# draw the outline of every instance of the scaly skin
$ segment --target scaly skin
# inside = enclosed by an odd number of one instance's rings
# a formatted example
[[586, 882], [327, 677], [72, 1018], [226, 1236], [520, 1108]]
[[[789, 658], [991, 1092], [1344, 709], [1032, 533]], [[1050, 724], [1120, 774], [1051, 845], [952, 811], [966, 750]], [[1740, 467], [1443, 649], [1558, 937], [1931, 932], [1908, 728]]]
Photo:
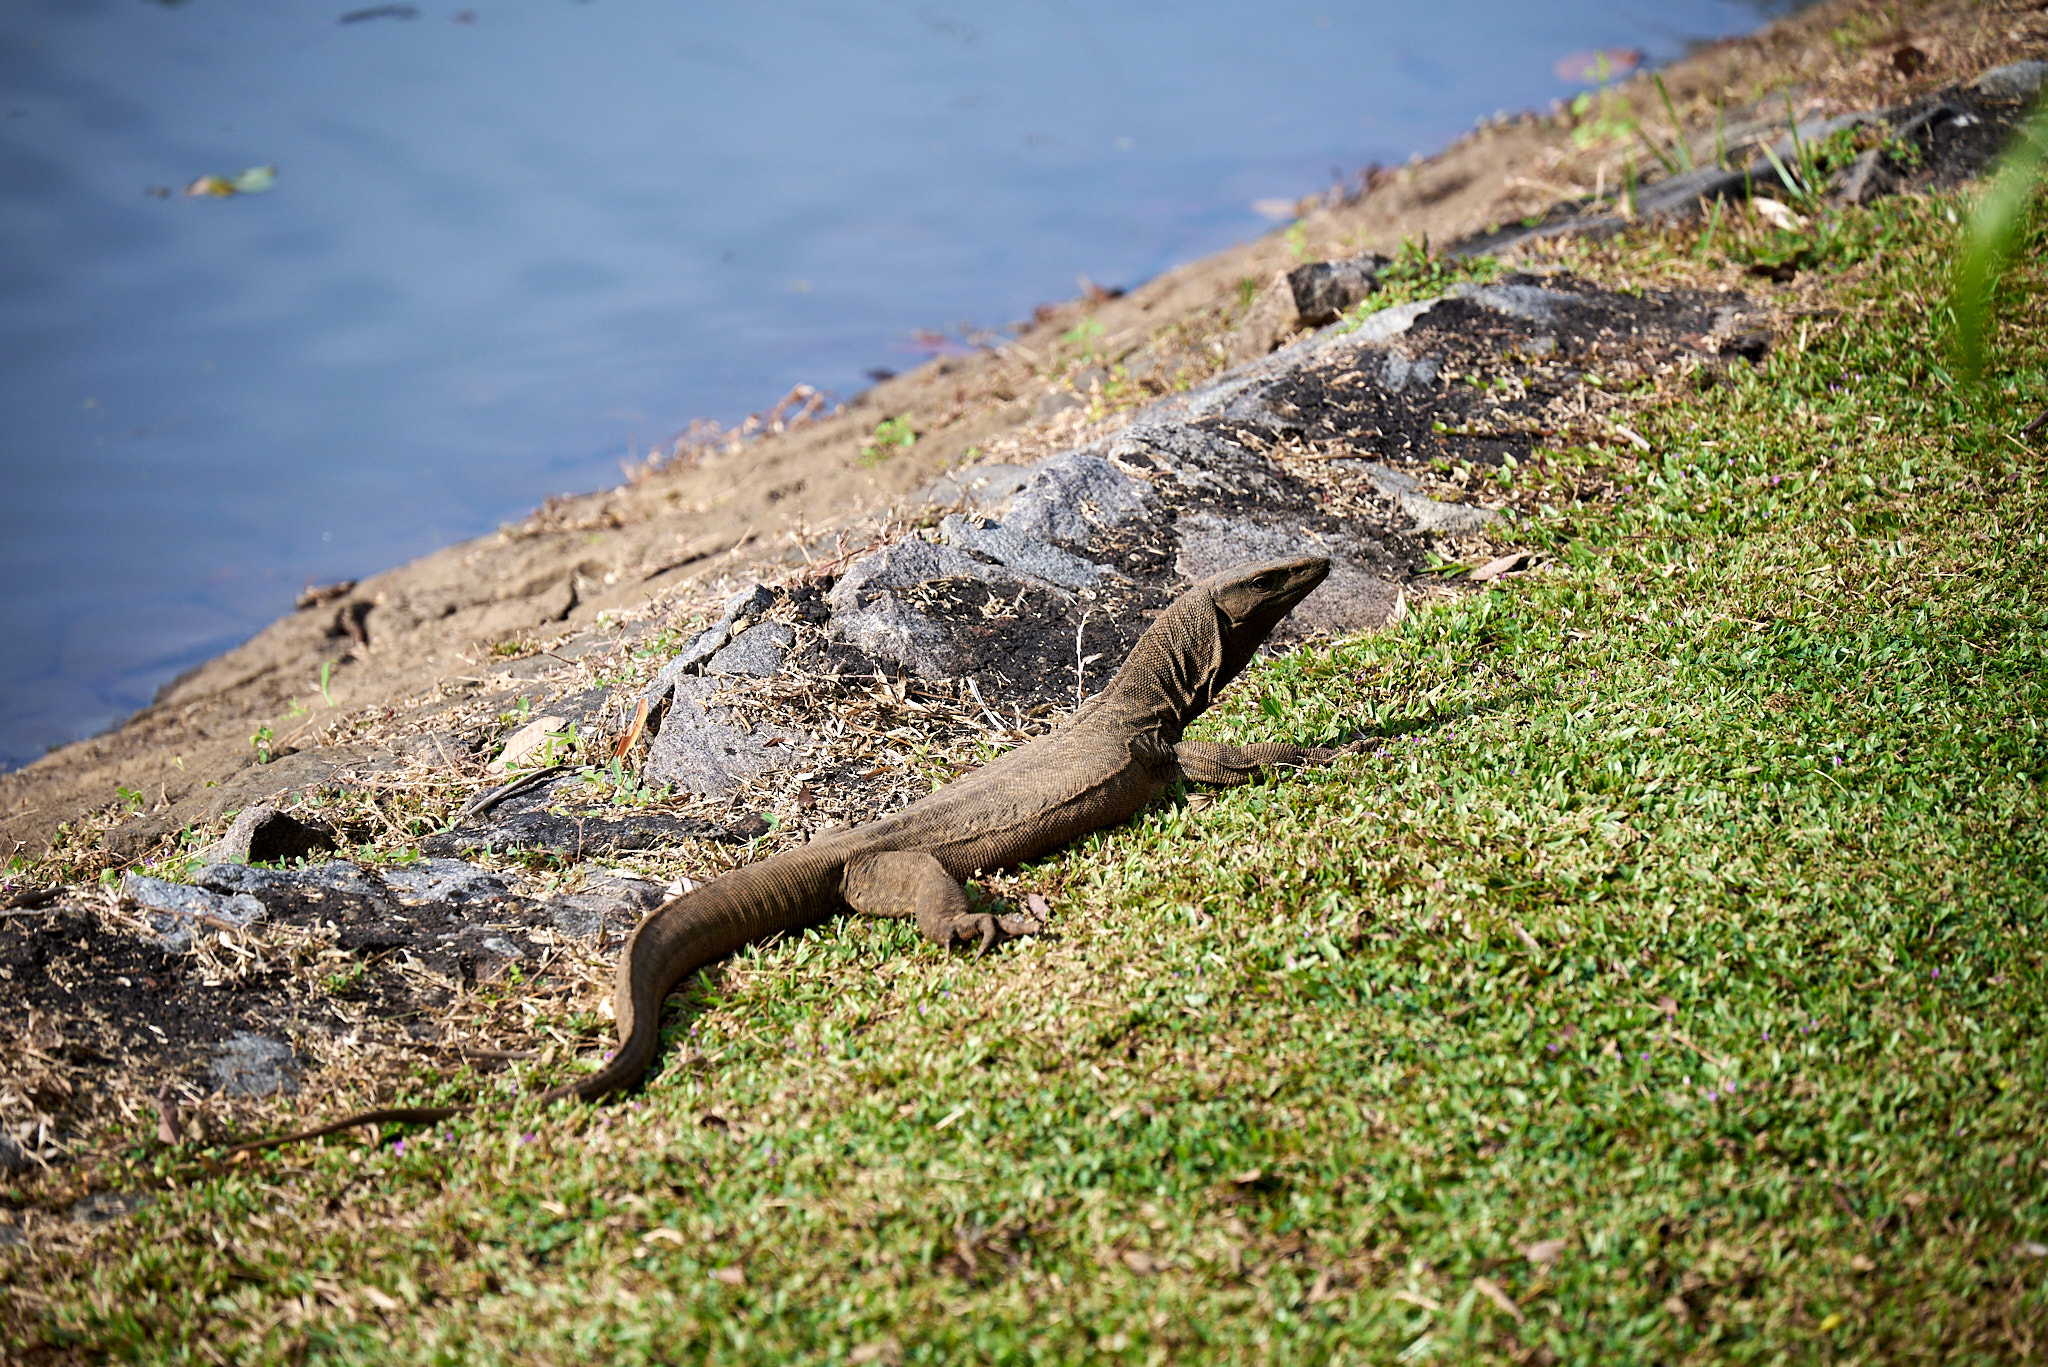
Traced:
[[[805, 846], [742, 868], [669, 901], [648, 915], [630, 937], [617, 967], [614, 1002], [620, 1049], [600, 1072], [542, 1094], [540, 1100], [595, 1100], [638, 1083], [658, 1053], [660, 1005], [679, 982], [744, 946], [819, 923], [844, 910], [916, 921], [924, 935], [947, 947], [975, 944], [982, 952], [1000, 939], [1041, 930], [1031, 918], [971, 912], [960, 880], [1050, 853], [1086, 833], [1126, 821], [1179, 779], [1225, 784], [1247, 782], [1262, 767], [1319, 762], [1328, 752], [1271, 744], [1236, 747], [1181, 741], [1182, 734], [1248, 662], [1276, 624], [1327, 576], [1328, 560], [1312, 557], [1234, 571], [1203, 581], [1174, 602], [1144, 634], [1112, 682], [1058, 729], [874, 823], [825, 832]], [[366, 1111], [315, 1129], [239, 1146], [254, 1150], [378, 1122], [433, 1122], [470, 1110], [467, 1106]]]

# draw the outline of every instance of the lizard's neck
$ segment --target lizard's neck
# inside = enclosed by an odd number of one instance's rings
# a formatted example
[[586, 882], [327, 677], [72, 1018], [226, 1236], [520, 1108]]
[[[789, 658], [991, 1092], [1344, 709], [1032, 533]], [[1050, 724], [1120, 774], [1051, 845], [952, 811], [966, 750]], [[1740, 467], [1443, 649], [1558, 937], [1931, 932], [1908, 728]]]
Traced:
[[1206, 592], [1190, 592], [1178, 600], [1148, 628], [1109, 685], [1077, 713], [1073, 721], [1112, 722], [1131, 731], [1155, 734], [1170, 743], [1178, 742], [1183, 731], [1207, 708], [1223, 682], [1224, 654], [1217, 610]]

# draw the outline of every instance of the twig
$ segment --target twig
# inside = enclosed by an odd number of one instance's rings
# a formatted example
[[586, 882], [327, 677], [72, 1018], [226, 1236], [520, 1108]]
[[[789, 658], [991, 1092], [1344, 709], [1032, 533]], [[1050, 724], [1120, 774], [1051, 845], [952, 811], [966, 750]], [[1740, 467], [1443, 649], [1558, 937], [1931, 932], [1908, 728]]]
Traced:
[[0, 903], [0, 908], [17, 908], [32, 909], [45, 907], [59, 898], [64, 890], [61, 884], [37, 889], [23, 888], [9, 894]]
[[473, 798], [456, 813], [455, 821], [459, 822], [471, 816], [480, 815], [513, 796], [526, 791], [567, 770], [567, 764], [555, 764], [523, 775]]
[[980, 694], [976, 681], [972, 675], [967, 675], [964, 680], [976, 703], [990, 722], [992, 728], [1000, 735], [1009, 729], [987, 705]]
[[2019, 430], [2021, 436], [2031, 436], [2043, 428], [2044, 424], [2048, 424], [2048, 409], [2043, 412]]

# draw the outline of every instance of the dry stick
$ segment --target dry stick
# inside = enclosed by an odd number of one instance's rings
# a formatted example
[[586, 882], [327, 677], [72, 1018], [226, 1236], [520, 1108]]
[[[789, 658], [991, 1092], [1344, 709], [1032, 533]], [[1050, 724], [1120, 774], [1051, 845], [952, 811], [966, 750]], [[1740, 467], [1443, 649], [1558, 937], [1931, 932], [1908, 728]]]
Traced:
[[1009, 730], [998, 716], [987, 706], [980, 693], [975, 679], [970, 675], [964, 677], [967, 686], [975, 701], [989, 721], [992, 727], [999, 735]]

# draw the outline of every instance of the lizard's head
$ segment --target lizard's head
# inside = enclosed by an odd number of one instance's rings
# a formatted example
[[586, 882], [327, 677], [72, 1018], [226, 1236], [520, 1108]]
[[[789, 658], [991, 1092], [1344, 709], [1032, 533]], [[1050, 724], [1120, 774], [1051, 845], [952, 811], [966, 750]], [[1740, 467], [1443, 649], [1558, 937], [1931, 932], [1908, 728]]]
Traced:
[[1214, 605], [1222, 648], [1218, 671], [1207, 691], [1212, 698], [1240, 673], [1279, 622], [1329, 575], [1330, 563], [1326, 557], [1312, 556], [1263, 564], [1214, 575], [1201, 584]]

